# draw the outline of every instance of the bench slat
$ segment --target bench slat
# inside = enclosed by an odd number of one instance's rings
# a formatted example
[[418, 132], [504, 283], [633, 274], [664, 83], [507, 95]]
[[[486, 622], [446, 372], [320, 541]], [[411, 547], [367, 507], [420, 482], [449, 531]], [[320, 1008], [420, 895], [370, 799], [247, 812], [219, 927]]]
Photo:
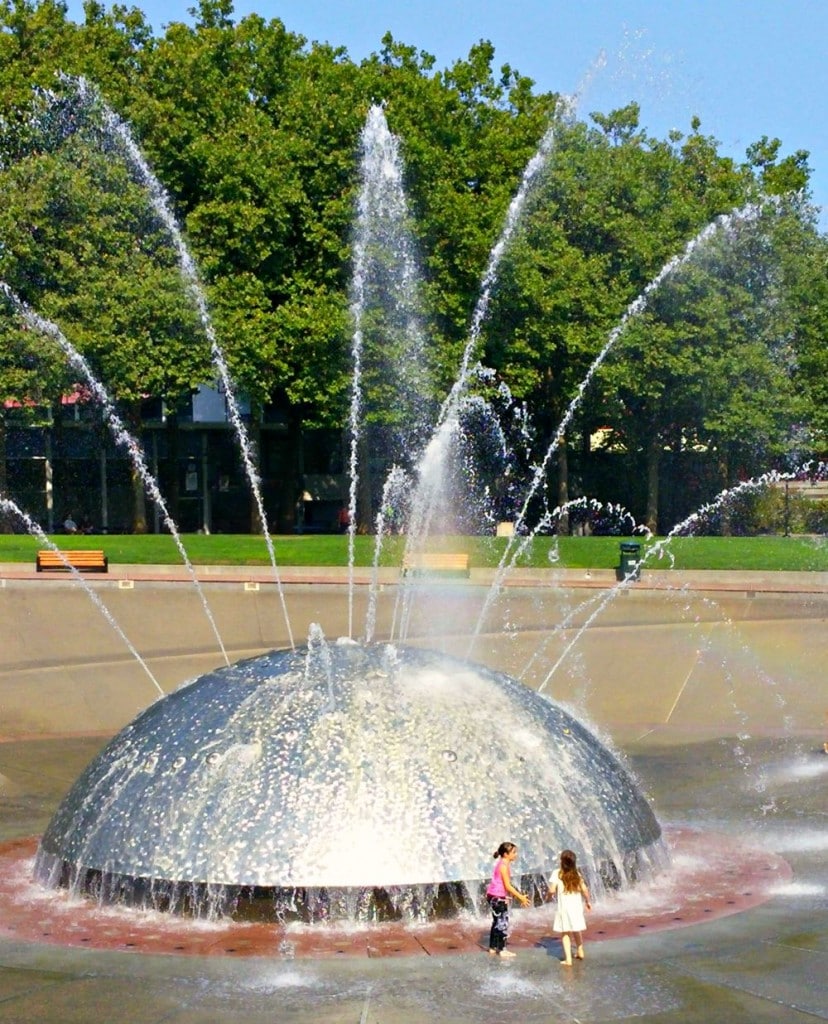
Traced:
[[[102, 550], [67, 550], [62, 553], [69, 565], [81, 571], [87, 571], [108, 572], [108, 558]], [[36, 565], [36, 571], [70, 571], [58, 552], [50, 550], [42, 550], [37, 552]]]
[[464, 553], [452, 553], [428, 552], [405, 556], [403, 560], [402, 575], [419, 575], [436, 574], [469, 576], [469, 556]]
[[786, 489], [792, 494], [797, 494], [806, 499], [821, 500], [828, 498], [828, 481], [788, 481], [778, 484], [777, 487]]

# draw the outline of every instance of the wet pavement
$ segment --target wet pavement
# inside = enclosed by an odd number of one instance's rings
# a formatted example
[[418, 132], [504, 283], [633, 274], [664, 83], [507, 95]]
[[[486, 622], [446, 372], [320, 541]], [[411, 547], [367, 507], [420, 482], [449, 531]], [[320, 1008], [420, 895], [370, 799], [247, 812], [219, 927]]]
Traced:
[[[556, 662], [571, 642], [575, 653], [549, 686], [555, 696], [583, 709], [595, 728], [619, 748], [655, 807], [675, 854], [670, 876], [618, 902], [597, 906], [587, 932], [586, 961], [563, 969], [548, 909], [513, 913], [512, 961], [493, 960], [480, 948], [488, 923], [480, 919], [421, 930], [362, 928], [330, 930], [321, 939], [302, 931], [231, 929], [209, 924], [125, 923], [119, 911], [101, 913], [28, 888], [26, 862], [55, 805], [106, 738], [153, 696], [151, 688], [76, 595], [72, 581], [35, 582], [5, 577], [0, 572], [0, 1022], [311, 1022], [498, 1022], [502, 1021], [781, 1022], [828, 1018], [828, 786], [826, 665], [828, 601], [818, 573], [769, 583], [755, 579], [684, 581], [666, 597], [661, 587], [645, 585], [612, 601], [599, 619], [584, 627], [607, 586], [579, 588], [569, 579], [525, 581], [508, 596], [508, 610], [477, 641], [478, 659], [520, 673], [530, 685], [544, 686], [544, 672], [526, 666], [540, 650], [542, 665]], [[139, 580], [124, 592], [114, 579], [99, 585], [166, 689], [217, 661], [191, 599], [171, 581]], [[232, 657], [285, 643], [276, 601], [266, 603], [228, 573], [210, 596]], [[344, 626], [342, 575], [321, 586], [308, 580], [287, 582], [287, 598], [296, 635], [317, 617], [333, 635]], [[454, 611], [457, 588], [446, 586], [433, 598], [453, 614], [436, 642], [449, 651], [468, 639], [468, 621]], [[389, 613], [378, 608], [380, 636]], [[65, 934], [43, 934], [63, 921]], [[365, 593], [359, 594], [356, 609], [364, 615]]]
[[[371, 958], [477, 952], [488, 947], [488, 919], [471, 913], [453, 919], [415, 925], [390, 924], [353, 927], [284, 925], [224, 920], [194, 928], [191, 920], [173, 915], [97, 906], [94, 901], [69, 899], [62, 893], [47, 892], [30, 881], [38, 839], [33, 837], [0, 843], [0, 937], [56, 946], [189, 956], [230, 955], [326, 959], [346, 955]], [[666, 929], [687, 927], [759, 906], [792, 880], [791, 870], [784, 858], [733, 838], [694, 829], [666, 828], [665, 838], [674, 869], [663, 879], [646, 887], [646, 902], [637, 893], [602, 900], [589, 915], [590, 939], [602, 941]], [[510, 942], [511, 950], [557, 946], [557, 941], [551, 931], [551, 908], [541, 905], [528, 911], [515, 911], [515, 930]]]

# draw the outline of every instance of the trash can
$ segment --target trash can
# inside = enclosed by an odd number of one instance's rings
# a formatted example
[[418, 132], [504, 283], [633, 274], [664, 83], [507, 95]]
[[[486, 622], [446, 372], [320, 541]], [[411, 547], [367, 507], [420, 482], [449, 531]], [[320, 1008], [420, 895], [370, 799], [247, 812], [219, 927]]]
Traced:
[[620, 563], [616, 574], [619, 581], [627, 580], [636, 581], [640, 580], [641, 544], [634, 542], [620, 542]]

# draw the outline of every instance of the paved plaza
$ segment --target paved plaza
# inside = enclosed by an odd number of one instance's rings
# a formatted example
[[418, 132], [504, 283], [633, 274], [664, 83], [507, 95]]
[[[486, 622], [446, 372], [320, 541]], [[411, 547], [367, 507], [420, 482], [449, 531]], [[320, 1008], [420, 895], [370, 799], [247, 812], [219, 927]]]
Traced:
[[[3, 860], [4, 887], [16, 871], [18, 921], [0, 896], [0, 1022], [309, 1022], [398, 1024], [431, 1021], [483, 1024], [502, 1021], [781, 1022], [828, 1019], [828, 874], [828, 687], [825, 680], [828, 574], [647, 574], [633, 586], [614, 591], [609, 574], [551, 572], [516, 577], [480, 619], [490, 581], [477, 571], [468, 582], [437, 585], [410, 622], [409, 641], [464, 655], [511, 673], [574, 708], [623, 754], [652, 803], [675, 854], [671, 876], [616, 905], [598, 906], [589, 922], [586, 962], [562, 969], [548, 909], [514, 913], [513, 962], [492, 961], [480, 948], [489, 922], [472, 920], [413, 936], [367, 928], [341, 929], [314, 954], [302, 934], [264, 936], [263, 946], [205, 923], [176, 930], [167, 944], [143, 949], [112, 913], [77, 907], [74, 936], [49, 934], [58, 897], [36, 892], [26, 877], [26, 859], [62, 796], [103, 742], [158, 695], [150, 676], [166, 691], [224, 662], [198, 595], [179, 571], [118, 567], [89, 585], [118, 626], [119, 634], [84, 588], [66, 578], [36, 579], [32, 567], [0, 567], [0, 858], [19, 843], [20, 856]], [[377, 638], [389, 635], [399, 581], [390, 571], [374, 582], [358, 573], [351, 602], [343, 570], [283, 572], [283, 595], [267, 572], [228, 569], [204, 573], [204, 592], [231, 661], [303, 638], [312, 622], [322, 623], [327, 636], [360, 635], [368, 615], [375, 615]], [[143, 666], [126, 647], [125, 636], [141, 656]]]

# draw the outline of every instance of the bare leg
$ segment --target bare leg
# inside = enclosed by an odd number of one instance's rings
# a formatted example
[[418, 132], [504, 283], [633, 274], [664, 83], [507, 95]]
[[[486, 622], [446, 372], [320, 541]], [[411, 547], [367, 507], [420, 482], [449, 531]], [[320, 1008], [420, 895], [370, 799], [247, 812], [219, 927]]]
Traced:
[[577, 947], [576, 954], [576, 958], [581, 960], [585, 959], [584, 949], [583, 942], [583, 937], [582, 933], [578, 932], [579, 933], [574, 933]]
[[564, 955], [564, 960], [560, 961], [567, 966], [572, 966], [571, 939], [570, 933], [566, 932], [562, 934], [562, 943]]

